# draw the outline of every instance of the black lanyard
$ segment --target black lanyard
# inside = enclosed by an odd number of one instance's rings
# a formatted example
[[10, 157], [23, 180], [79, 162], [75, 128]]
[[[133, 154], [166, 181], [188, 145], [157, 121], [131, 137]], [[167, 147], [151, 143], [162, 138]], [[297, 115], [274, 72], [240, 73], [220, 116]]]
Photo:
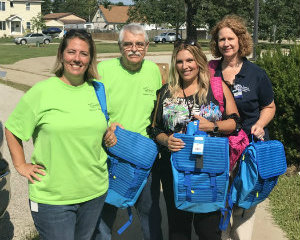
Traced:
[[189, 118], [191, 121], [193, 106], [194, 106], [194, 102], [191, 108], [190, 107], [188, 101], [188, 100], [184, 91], [184, 88], [183, 91], [184, 98], [186, 102], [189, 112]]

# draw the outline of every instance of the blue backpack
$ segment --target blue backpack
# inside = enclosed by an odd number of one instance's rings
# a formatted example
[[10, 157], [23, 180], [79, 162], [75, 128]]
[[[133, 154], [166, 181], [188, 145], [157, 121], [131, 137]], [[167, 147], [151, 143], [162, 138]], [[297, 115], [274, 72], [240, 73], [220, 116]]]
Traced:
[[[174, 197], [176, 207], [181, 210], [197, 213], [205, 213], [220, 210], [223, 216], [222, 216], [219, 228], [223, 230], [223, 223], [225, 215], [228, 211], [226, 207], [227, 194], [229, 182], [229, 145], [228, 138], [224, 137], [210, 137], [204, 132], [199, 131], [198, 128], [199, 121], [195, 121], [188, 124], [186, 134], [176, 133], [175, 132], [174, 137], [182, 139], [185, 144], [184, 148], [177, 152], [173, 152], [171, 157], [174, 185]], [[226, 218], [230, 218], [231, 212], [229, 212]]]
[[[115, 134], [117, 138], [117, 144], [114, 146], [107, 149], [108, 156], [109, 188], [105, 202], [120, 208], [127, 208], [129, 219], [127, 223], [118, 230], [118, 234], [121, 234], [132, 222], [132, 217], [131, 206], [133, 206], [137, 200], [146, 183], [153, 164], [158, 153], [157, 145], [150, 139], [145, 137], [140, 134], [117, 127], [115, 131]], [[109, 118], [107, 111], [106, 98], [104, 86], [101, 82], [93, 82], [97, 97], [103, 112], [108, 122]]]
[[254, 142], [253, 140], [243, 152], [240, 162], [239, 170], [233, 181], [231, 192], [232, 203], [229, 205], [235, 204], [240, 207], [248, 209], [265, 200], [269, 195], [277, 183], [279, 176], [285, 173], [287, 168], [285, 153], [284, 148], [281, 142], [276, 140]]

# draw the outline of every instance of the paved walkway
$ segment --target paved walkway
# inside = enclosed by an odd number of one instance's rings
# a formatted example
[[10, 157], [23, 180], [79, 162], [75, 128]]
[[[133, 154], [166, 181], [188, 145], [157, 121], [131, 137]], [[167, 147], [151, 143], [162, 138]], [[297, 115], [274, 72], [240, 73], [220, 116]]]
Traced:
[[[24, 240], [25, 236], [33, 232], [34, 228], [28, 205], [27, 181], [16, 172], [13, 168], [6, 143], [4, 141], [3, 153], [4, 157], [9, 161], [11, 172], [11, 201], [7, 213], [2, 221], [0, 221], [0, 240]], [[39, 58], [29, 59], [23, 60], [11, 65], [0, 65], [0, 71], [8, 71], [5, 80], [25, 84], [31, 86], [40, 81], [53, 75], [49, 73], [56, 57], [41, 57]], [[256, 218], [252, 240], [286, 240], [282, 231], [279, 227], [275, 225], [268, 210], [268, 200], [258, 206], [256, 213]], [[20, 91], [2, 84], [0, 84], [0, 121], [5, 122], [7, 118], [16, 105], [19, 100], [24, 93]], [[122, 239], [135, 239], [139, 240], [141, 237], [138, 221], [135, 220], [133, 225], [122, 235]], [[170, 63], [170, 52], [165, 52], [161, 53], [149, 53], [146, 58], [158, 63]], [[25, 153], [27, 161], [29, 161], [33, 148], [31, 140], [24, 144]], [[166, 237], [167, 233], [165, 207], [162, 201], [163, 223], [164, 236]], [[109, 58], [118, 56], [118, 54], [102, 54], [98, 56], [98, 60], [104, 60]], [[120, 221], [125, 222], [126, 214], [123, 212], [120, 213]], [[115, 234], [113, 240], [120, 239]]]

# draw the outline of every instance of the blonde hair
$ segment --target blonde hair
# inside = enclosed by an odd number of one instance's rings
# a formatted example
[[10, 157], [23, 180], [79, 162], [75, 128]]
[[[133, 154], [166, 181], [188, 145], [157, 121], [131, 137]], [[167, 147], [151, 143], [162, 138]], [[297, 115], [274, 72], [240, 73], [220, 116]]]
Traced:
[[221, 29], [226, 27], [231, 29], [235, 34], [238, 38], [239, 44], [239, 56], [244, 57], [248, 56], [252, 51], [253, 42], [251, 37], [247, 29], [244, 19], [236, 15], [226, 15], [222, 20], [218, 22], [211, 32], [211, 38], [210, 45], [211, 51], [214, 57], [222, 57], [222, 55], [219, 49], [218, 44], [218, 34]]
[[78, 38], [86, 42], [89, 46], [90, 61], [87, 69], [84, 75], [84, 80], [87, 81], [91, 81], [94, 79], [99, 79], [99, 77], [97, 69], [96, 48], [93, 40], [90, 33], [89, 33], [84, 30], [72, 29], [66, 33], [63, 38], [59, 46], [56, 59], [52, 72], [53, 73], [58, 77], [62, 77], [63, 73], [64, 73], [63, 58], [63, 53], [66, 48], [68, 45], [69, 40], [74, 38]]
[[206, 98], [208, 93], [210, 76], [209, 72], [207, 59], [200, 46], [198, 43], [193, 42], [193, 45], [187, 44], [183, 42], [179, 46], [174, 48], [172, 56], [170, 71], [169, 78], [169, 84], [168, 88], [170, 92], [172, 98], [175, 100], [181, 92], [183, 88], [183, 81], [180, 76], [176, 68], [177, 57], [178, 51], [186, 50], [190, 52], [193, 56], [196, 63], [199, 68], [198, 79], [198, 89], [194, 96], [194, 101], [197, 94], [199, 103], [200, 104], [206, 103]]

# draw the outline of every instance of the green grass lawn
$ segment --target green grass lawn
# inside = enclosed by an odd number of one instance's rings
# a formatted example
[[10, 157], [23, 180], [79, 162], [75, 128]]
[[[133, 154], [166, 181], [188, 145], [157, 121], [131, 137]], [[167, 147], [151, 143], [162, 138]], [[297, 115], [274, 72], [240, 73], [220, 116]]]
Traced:
[[37, 47], [34, 45], [0, 45], [1, 58], [0, 59], [0, 64], [12, 64], [18, 61], [25, 59], [39, 57], [56, 55], [58, 45], [57, 44], [55, 45], [41, 45], [41, 47]]
[[293, 176], [283, 176], [279, 178], [278, 185], [275, 187], [270, 196], [270, 205], [272, 214], [275, 221], [287, 235], [289, 240], [300, 240], [300, 177], [298, 174]]
[[[24, 59], [40, 57], [47, 56], [54, 56], [57, 54], [58, 44], [43, 45], [43, 44], [37, 47], [33, 44], [27, 45], [11, 45], [1, 44], [0, 40], [0, 51], [1, 53], [0, 64], [12, 64], [16, 62]], [[97, 53], [119, 53], [119, 48], [117, 43], [96, 43]], [[160, 44], [150, 43], [148, 51], [150, 52], [173, 51], [173, 44], [165, 43], [167, 44]], [[203, 47], [203, 50], [208, 50], [208, 47]]]

